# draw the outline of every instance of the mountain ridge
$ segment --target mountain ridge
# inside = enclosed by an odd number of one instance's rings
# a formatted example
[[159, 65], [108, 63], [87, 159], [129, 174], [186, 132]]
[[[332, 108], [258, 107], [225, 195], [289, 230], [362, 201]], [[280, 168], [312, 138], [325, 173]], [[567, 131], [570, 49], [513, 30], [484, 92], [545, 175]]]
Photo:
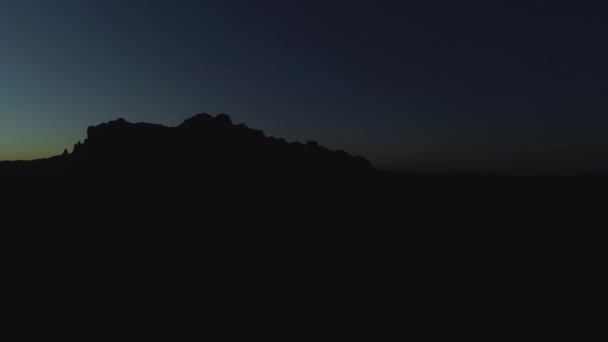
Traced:
[[309, 141], [304, 144], [297, 142], [288, 142], [282, 138], [268, 137], [260, 130], [250, 128], [244, 124], [235, 125], [227, 114], [220, 114], [214, 117], [203, 112], [188, 119], [178, 126], [174, 127], [148, 123], [131, 123], [122, 118], [87, 128], [87, 138], [74, 146], [72, 153], [64, 153], [64, 157], [76, 160], [95, 160], [102, 161], [117, 160], [129, 164], [140, 163], [154, 159], [164, 158], [172, 162], [186, 162], [190, 166], [203, 162], [207, 168], [225, 168], [236, 167], [278, 172], [300, 171], [318, 174], [342, 172], [368, 172], [376, 170], [367, 159], [359, 156], [352, 156], [345, 151], [328, 149], [313, 141]]

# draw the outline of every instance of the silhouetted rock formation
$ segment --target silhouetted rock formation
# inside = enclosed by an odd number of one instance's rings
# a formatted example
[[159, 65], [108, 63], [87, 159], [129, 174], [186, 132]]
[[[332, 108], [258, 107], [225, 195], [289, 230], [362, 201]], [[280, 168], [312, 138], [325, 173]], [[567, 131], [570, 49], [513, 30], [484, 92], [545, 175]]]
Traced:
[[[16, 234], [0, 240], [0, 266], [6, 299], [1, 303], [10, 324], [0, 320], [0, 331], [25, 317], [42, 318], [53, 330], [64, 324], [65, 330], [130, 335], [129, 331], [193, 335], [226, 328], [240, 332], [239, 324], [259, 329], [261, 325], [291, 333], [330, 329], [391, 334], [407, 333], [418, 327], [426, 337], [430, 331], [450, 331], [468, 321], [474, 329], [511, 332], [516, 321], [561, 326], [571, 317], [578, 330], [580, 313], [588, 311], [582, 303], [598, 303], [608, 285], [603, 275], [608, 256], [603, 239], [585, 240], [608, 227], [608, 178], [572, 178], [475, 177], [378, 172], [364, 159], [352, 157], [344, 151], [331, 151], [312, 141], [302, 144], [269, 137], [242, 124], [234, 126], [228, 116], [200, 114], [175, 127], [129, 122], [121, 119], [89, 128], [87, 140], [74, 146], [73, 153], [31, 162], [0, 162], [0, 230]], [[25, 329], [17, 325], [20, 336], [38, 323], [23, 322]], [[493, 325], [494, 317], [504, 317], [504, 325]]]
[[299, 143], [288, 143], [284, 140], [265, 136], [262, 131], [252, 129], [243, 124], [234, 125], [228, 115], [219, 113], [216, 117], [203, 113], [186, 120], [176, 128], [144, 123], [131, 123], [121, 119], [88, 128], [86, 141], [76, 144], [70, 158], [76, 166], [85, 165], [109, 175], [117, 173], [127, 177], [131, 172], [152, 177], [168, 176], [189, 177], [208, 174], [218, 174], [224, 176], [259, 176], [263, 177], [286, 176], [344, 176], [370, 173], [376, 169], [363, 157], [354, 157], [343, 151], [332, 151], [311, 140], [304, 145]]

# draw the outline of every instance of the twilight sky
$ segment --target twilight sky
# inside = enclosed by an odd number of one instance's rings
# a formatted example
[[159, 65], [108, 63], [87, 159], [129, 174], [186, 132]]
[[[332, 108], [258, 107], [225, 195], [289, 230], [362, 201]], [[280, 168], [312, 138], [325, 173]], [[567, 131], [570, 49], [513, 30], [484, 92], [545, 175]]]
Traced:
[[608, 6], [599, 1], [462, 1], [416, 0], [412, 1], [254, 0], [0, 0], [0, 160], [37, 158], [59, 154], [85, 136], [87, 126], [122, 117], [130, 121], [144, 121], [174, 125], [199, 112], [228, 113], [236, 121], [289, 140], [316, 140], [328, 147], [367, 156], [377, 167], [398, 170], [449, 172], [453, 171], [539, 173], [608, 172], [608, 19]]

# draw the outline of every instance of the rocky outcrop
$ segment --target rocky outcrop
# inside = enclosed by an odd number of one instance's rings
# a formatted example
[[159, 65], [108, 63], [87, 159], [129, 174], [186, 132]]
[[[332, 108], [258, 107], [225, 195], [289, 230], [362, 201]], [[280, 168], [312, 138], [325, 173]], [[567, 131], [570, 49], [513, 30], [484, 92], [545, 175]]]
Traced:
[[229, 115], [221, 114], [214, 117], [206, 113], [202, 113], [184, 121], [180, 126], [172, 127], [143, 123], [130, 123], [122, 119], [87, 128], [87, 140], [74, 146], [74, 151], [70, 156], [74, 161], [92, 163], [97, 168], [121, 170], [137, 173], [153, 174], [158, 176], [175, 175], [191, 176], [204, 173], [227, 174], [302, 175], [337, 175], [367, 173], [375, 170], [367, 160], [361, 157], [354, 157], [342, 151], [332, 151], [311, 140], [304, 145], [298, 142], [290, 143], [284, 140], [265, 136], [262, 131], [252, 129], [243, 124], [234, 125]]

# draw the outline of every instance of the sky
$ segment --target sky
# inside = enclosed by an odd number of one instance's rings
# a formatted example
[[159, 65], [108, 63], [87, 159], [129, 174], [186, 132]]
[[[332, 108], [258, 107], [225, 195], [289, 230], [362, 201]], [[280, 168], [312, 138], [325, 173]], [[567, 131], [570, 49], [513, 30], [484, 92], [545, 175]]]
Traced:
[[121, 117], [133, 122], [142, 121], [175, 125], [200, 112], [230, 114], [234, 121], [292, 141], [316, 140], [327, 147], [365, 156], [379, 168], [402, 171], [500, 173], [575, 173], [608, 172], [608, 79], [607, 6], [598, 1], [449, 1], [429, 0], [399, 1], [191, 0], [0, 0], [0, 160], [31, 159], [56, 155], [86, 136], [86, 127]]

